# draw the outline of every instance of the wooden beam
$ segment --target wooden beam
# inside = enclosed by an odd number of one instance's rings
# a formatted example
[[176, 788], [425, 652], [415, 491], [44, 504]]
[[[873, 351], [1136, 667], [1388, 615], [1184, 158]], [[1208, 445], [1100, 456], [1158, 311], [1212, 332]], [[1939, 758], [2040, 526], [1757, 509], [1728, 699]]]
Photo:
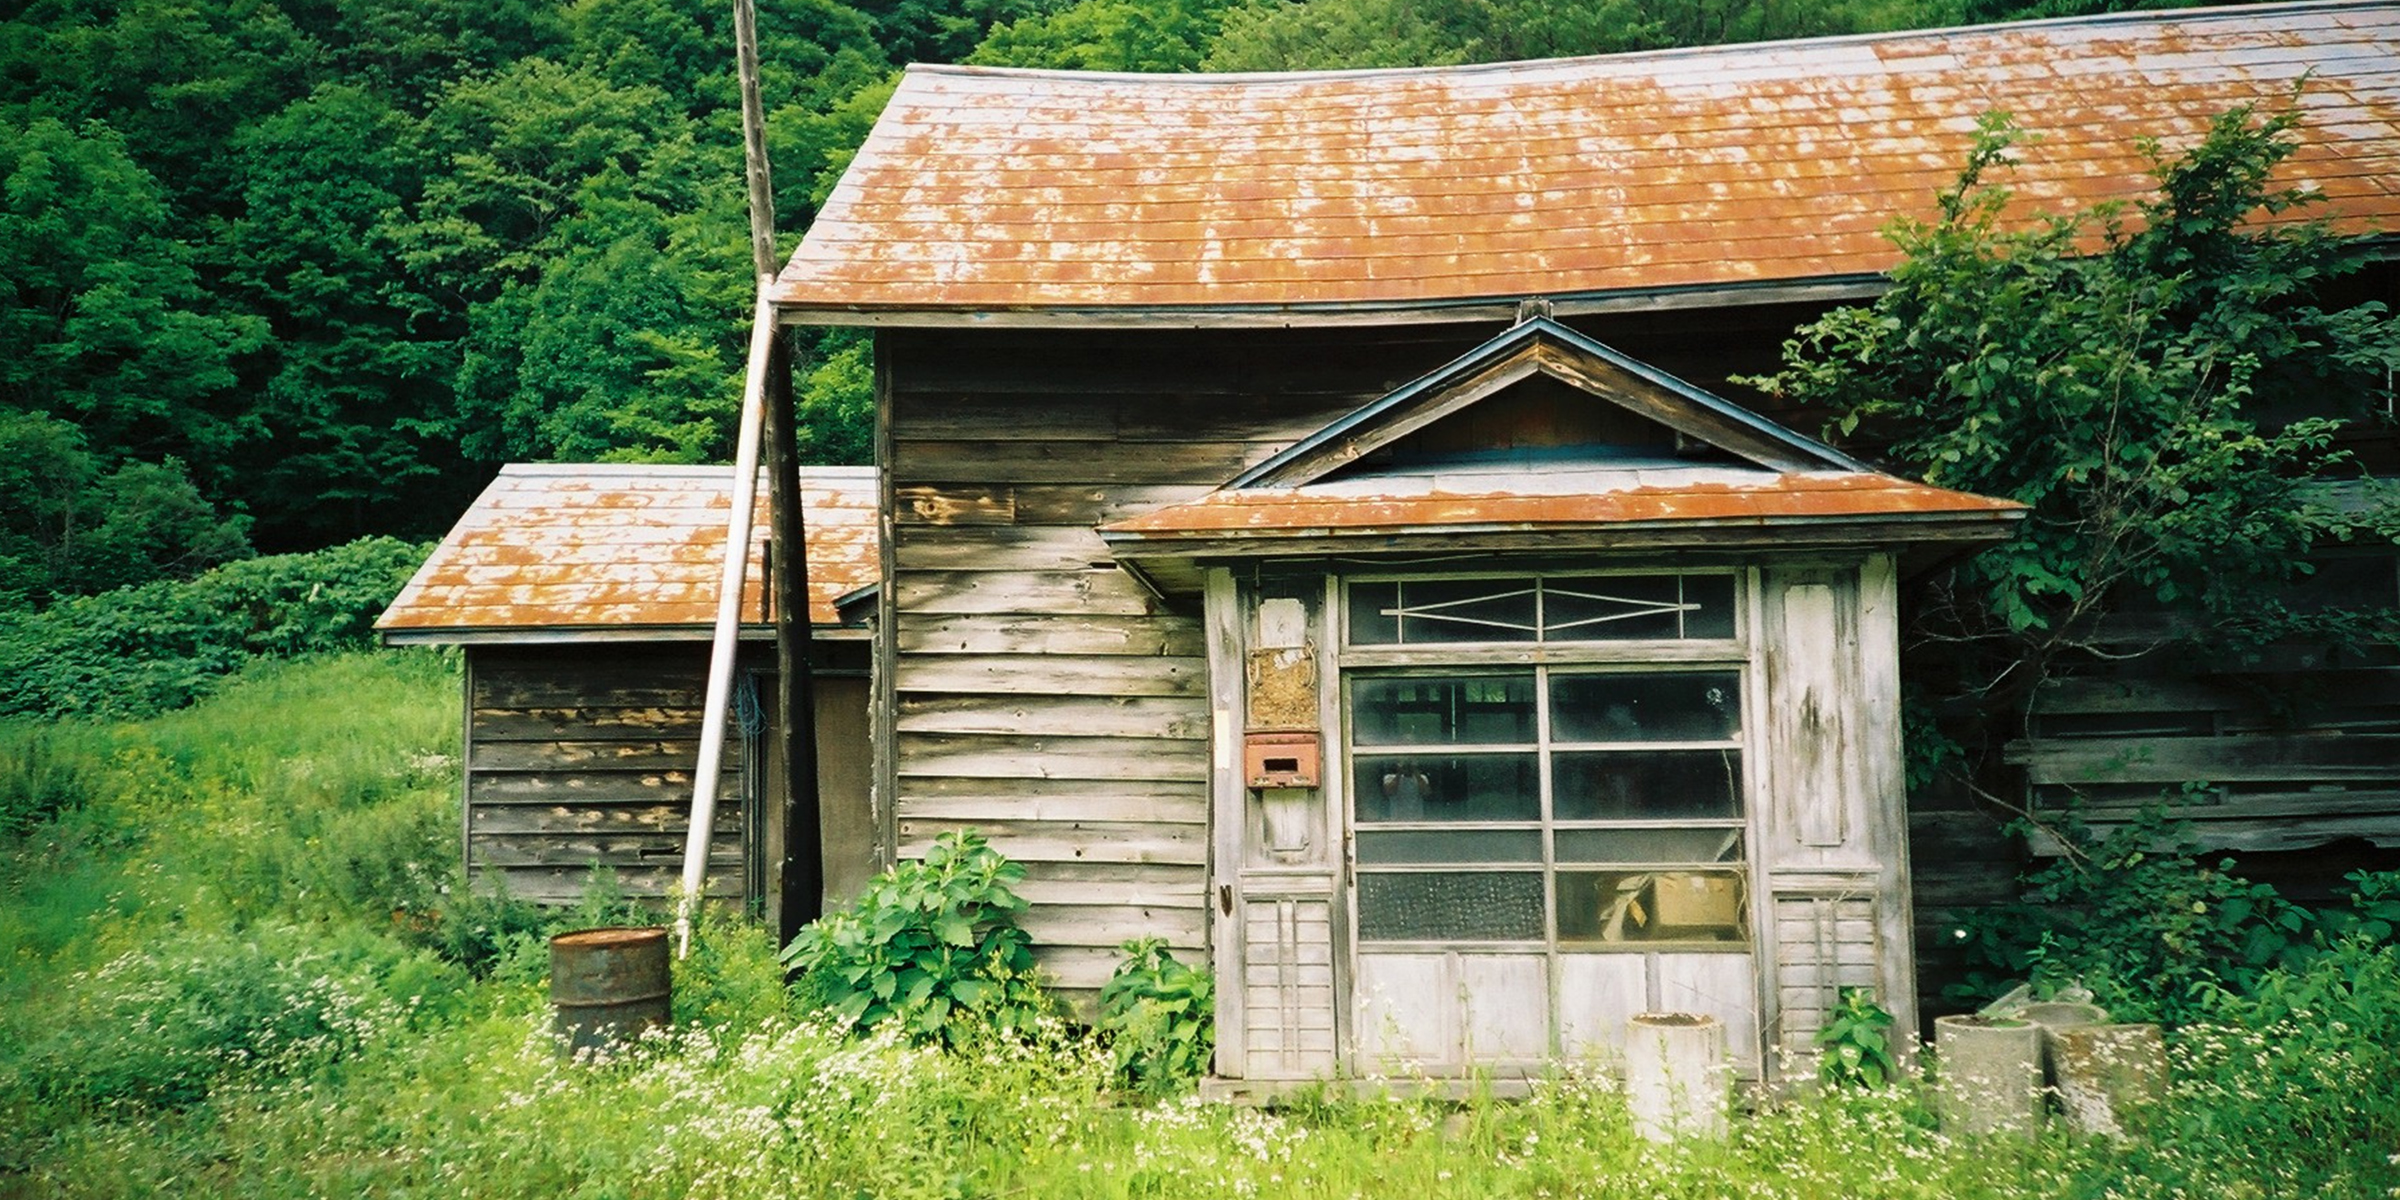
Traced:
[[770, 362], [767, 412], [770, 478], [770, 534], [769, 577], [776, 637], [778, 719], [774, 734], [785, 767], [783, 795], [766, 799], [781, 806], [783, 858], [778, 866], [778, 911], [773, 915], [779, 943], [788, 942], [802, 926], [821, 915], [825, 875], [821, 796], [817, 756], [815, 692], [812, 676], [812, 624], [807, 618], [807, 542], [797, 454], [792, 355], [788, 335], [778, 337]]

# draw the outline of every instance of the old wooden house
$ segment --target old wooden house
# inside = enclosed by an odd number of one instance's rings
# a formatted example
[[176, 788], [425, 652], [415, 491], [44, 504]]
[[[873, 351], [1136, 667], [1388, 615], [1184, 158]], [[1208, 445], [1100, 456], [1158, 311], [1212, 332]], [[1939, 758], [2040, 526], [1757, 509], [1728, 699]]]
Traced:
[[[473, 877], [542, 903], [574, 902], [597, 866], [609, 867], [628, 896], [664, 898], [673, 888], [688, 826], [710, 632], [732, 488], [724, 467], [540, 464], [504, 467], [378, 621], [385, 643], [461, 645], [465, 656], [462, 856]], [[734, 707], [737, 718], [704, 880], [707, 894], [771, 914], [781, 910], [779, 863], [790, 853], [820, 855], [824, 896], [849, 896], [875, 867], [869, 810], [868, 632], [860, 620], [843, 620], [842, 601], [875, 585], [878, 564], [874, 476], [870, 468], [807, 467], [800, 480], [810, 516], [808, 593], [819, 789], [815, 828], [790, 829], [784, 762], [766, 729], [775, 717], [773, 617], [763, 583], [769, 543], [763, 523], [752, 543]]]
[[[1772, 367], [1781, 338], [1830, 305], [1875, 295], [1894, 252], [1877, 231], [1897, 215], [1924, 215], [1965, 158], [1979, 114], [2005, 109], [2045, 138], [2011, 180], [2028, 209], [2134, 195], [2149, 179], [2137, 138], [2187, 139], [2234, 105], [2298, 103], [2308, 122], [2288, 167], [2339, 230], [2370, 236], [2400, 220], [2400, 5], [2335, 1], [1444, 69], [1201, 78], [913, 67], [769, 295], [783, 323], [874, 328], [880, 425], [875, 764], [879, 853], [913, 857], [943, 830], [977, 829], [1030, 868], [1028, 928], [1064, 988], [1096, 988], [1125, 938], [1155, 934], [1219, 972], [1219, 1075], [1268, 1082], [1417, 1064], [1436, 1075], [1610, 1049], [1631, 1012], [1663, 1007], [1719, 1014], [1750, 1071], [1810, 1036], [1841, 985], [1870, 985], [1910, 1023], [1919, 922], [2014, 869], [1989, 822], [1906, 805], [1898, 772], [1896, 582], [1931, 561], [2008, 535], [2016, 506], [1900, 480], [1805, 435], [1815, 419], [1771, 410], [1727, 377]], [[2340, 663], [2344, 700], [2315, 727], [2243, 708], [2252, 677], [2080, 685], [2045, 713], [2026, 755], [2036, 785], [2248, 780], [2299, 841], [2312, 821], [2400, 813], [2394, 662]], [[2397, 586], [2388, 553], [2359, 574], [2387, 602]]]

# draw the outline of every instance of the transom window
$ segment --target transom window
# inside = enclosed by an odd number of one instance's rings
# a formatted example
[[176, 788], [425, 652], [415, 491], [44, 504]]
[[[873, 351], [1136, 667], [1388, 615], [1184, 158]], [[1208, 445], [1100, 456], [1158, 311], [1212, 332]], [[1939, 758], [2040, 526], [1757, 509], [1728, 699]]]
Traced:
[[[1741, 676], [1739, 664], [1653, 667], [1632, 663], [1573, 666], [1479, 666], [1463, 647], [1452, 665], [1351, 670], [1345, 675], [1359, 938], [1367, 943], [1528, 943], [1581, 950], [1646, 949], [1669, 943], [1747, 946]], [[1591, 630], [1649, 621], [1650, 637], [1732, 637], [1733, 583], [1729, 576], [1641, 576], [1351, 583], [1352, 642], [1378, 646], [1442, 640], [1452, 631], [1442, 614], [1470, 613], [1509, 634], [1475, 640], [1587, 640]], [[1611, 620], [1607, 606], [1651, 609]], [[1362, 609], [1384, 619], [1361, 630]]]
[[1507, 578], [1358, 581], [1349, 585], [1348, 637], [1354, 645], [1446, 644], [1480, 642], [1572, 642], [1646, 640], [1725, 639], [1733, 637], [1733, 577], [1727, 573], [1587, 576], [1520, 576]]

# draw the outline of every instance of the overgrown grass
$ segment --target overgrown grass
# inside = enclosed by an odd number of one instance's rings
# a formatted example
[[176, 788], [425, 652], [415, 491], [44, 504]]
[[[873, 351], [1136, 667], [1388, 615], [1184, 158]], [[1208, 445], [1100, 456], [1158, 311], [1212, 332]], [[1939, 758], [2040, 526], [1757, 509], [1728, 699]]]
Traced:
[[[1796, 1096], [1738, 1122], [1729, 1141], [1653, 1148], [1631, 1135], [1621, 1093], [1603, 1072], [1562, 1072], [1521, 1102], [1467, 1101], [1331, 1088], [1272, 1110], [1176, 1101], [1144, 1105], [1123, 1094], [1109, 1049], [1052, 1023], [1030, 1044], [971, 1039], [957, 1052], [857, 1037], [792, 1010], [769, 939], [752, 927], [712, 918], [676, 974], [678, 1030], [609, 1060], [561, 1061], [548, 1034], [537, 917], [455, 890], [455, 673], [438, 655], [349, 656], [254, 669], [199, 708], [137, 724], [52, 726], [44, 760], [69, 767], [79, 793], [10, 848], [1, 869], [0, 1196], [799, 1197], [2003, 1197], [2400, 1197], [2400, 959], [2362, 943], [2337, 948], [2243, 996], [2207, 999], [2207, 1020], [2174, 1036], [2175, 1096], [2146, 1140], [1955, 1141], [1940, 1132], [1913, 1087]], [[599, 892], [585, 921], [624, 916]]]

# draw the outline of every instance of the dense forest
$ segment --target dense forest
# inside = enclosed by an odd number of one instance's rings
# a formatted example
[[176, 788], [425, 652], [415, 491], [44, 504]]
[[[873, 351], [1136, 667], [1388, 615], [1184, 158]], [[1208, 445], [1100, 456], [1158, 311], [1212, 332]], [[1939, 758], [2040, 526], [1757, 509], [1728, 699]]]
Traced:
[[[0, 612], [197, 570], [258, 552], [310, 549], [373, 533], [426, 537], [444, 528], [500, 462], [515, 460], [710, 460], [727, 452], [751, 286], [727, 0], [35, 0], [0, 27]], [[779, 226], [795, 242], [908, 61], [1148, 71], [1294, 69], [1483, 61], [1985, 21], [2132, 6], [2091, 0], [1308, 0], [761, 0], [759, 16]], [[837, 331], [809, 341], [802, 394], [804, 453], [818, 461], [865, 460], [869, 369], [863, 340]]]

